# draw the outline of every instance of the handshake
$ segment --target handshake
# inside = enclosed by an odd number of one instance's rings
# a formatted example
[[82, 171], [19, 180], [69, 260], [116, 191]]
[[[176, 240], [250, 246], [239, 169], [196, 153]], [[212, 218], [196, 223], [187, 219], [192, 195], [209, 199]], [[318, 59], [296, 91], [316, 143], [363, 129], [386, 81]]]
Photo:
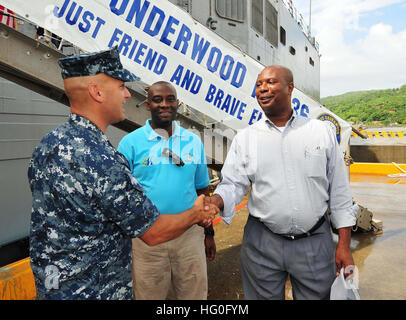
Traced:
[[217, 195], [211, 196], [200, 195], [196, 200], [192, 209], [196, 213], [197, 223], [200, 226], [206, 228], [210, 226], [215, 216], [219, 214], [220, 210], [223, 206], [223, 202], [221, 196]]

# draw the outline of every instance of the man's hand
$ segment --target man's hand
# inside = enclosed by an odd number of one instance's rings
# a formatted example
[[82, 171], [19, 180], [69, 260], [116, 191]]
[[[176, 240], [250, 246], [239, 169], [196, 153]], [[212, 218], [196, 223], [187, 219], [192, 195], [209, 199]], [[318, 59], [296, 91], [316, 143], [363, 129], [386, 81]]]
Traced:
[[193, 208], [197, 215], [198, 224], [201, 226], [206, 227], [210, 226], [213, 219], [214, 219], [215, 215], [219, 213], [221, 211], [216, 206], [212, 204], [207, 202], [207, 199], [205, 202], [205, 198], [209, 198], [204, 195], [199, 195], [194, 204]]
[[214, 237], [210, 235], [206, 235], [204, 240], [206, 257], [208, 262], [213, 261], [216, 253], [216, 247], [214, 239]]
[[338, 276], [340, 273], [341, 268], [344, 268], [344, 275], [346, 279], [352, 272], [351, 268], [347, 268], [348, 266], [352, 266], [354, 265], [354, 261], [351, 252], [350, 248], [342, 247], [338, 245], [336, 251], [336, 264], [337, 268], [336, 275]]
[[[207, 196], [205, 196], [204, 201], [204, 210], [209, 210], [211, 209], [218, 210], [218, 214], [220, 212], [220, 208], [219, 210], [215, 203], [216, 202], [212, 201], [213, 197]], [[212, 223], [212, 220], [205, 220], [198, 224], [200, 226], [204, 228], [208, 228]]]
[[344, 277], [347, 278], [352, 272], [352, 268], [346, 268], [349, 266], [353, 266], [354, 262], [350, 248], [351, 229], [349, 228], [342, 228], [338, 229], [339, 235], [339, 239], [336, 250], [336, 257], [335, 257], [337, 269], [336, 272], [337, 277], [340, 273], [341, 268], [344, 268]]
[[220, 195], [216, 194], [215, 194], [210, 197], [206, 197], [205, 200], [205, 206], [208, 206], [210, 204], [214, 205], [220, 209], [218, 210], [222, 210], [224, 205], [223, 199], [222, 199]]

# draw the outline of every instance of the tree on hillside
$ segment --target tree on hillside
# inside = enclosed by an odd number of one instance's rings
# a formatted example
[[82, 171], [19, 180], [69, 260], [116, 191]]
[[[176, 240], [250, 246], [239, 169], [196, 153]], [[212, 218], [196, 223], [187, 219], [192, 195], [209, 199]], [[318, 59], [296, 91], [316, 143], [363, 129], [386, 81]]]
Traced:
[[331, 96], [321, 99], [321, 103], [327, 108], [345, 120], [357, 123], [362, 122], [367, 125], [376, 124], [376, 120], [384, 125], [392, 124], [390, 123], [406, 124], [406, 84], [398, 88], [379, 90], [361, 91], [351, 92], [336, 96]]

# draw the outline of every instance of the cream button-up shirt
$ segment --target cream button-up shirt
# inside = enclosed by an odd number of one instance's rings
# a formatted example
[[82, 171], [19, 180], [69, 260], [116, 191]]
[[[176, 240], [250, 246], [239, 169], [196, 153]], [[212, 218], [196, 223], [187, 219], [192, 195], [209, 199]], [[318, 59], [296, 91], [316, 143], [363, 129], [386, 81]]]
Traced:
[[331, 211], [331, 220], [334, 227], [339, 228], [355, 225], [358, 206], [353, 203], [347, 174], [343, 157], [338, 145], [335, 134], [328, 124], [319, 120], [305, 118], [293, 115], [286, 125], [285, 129], [281, 130], [265, 117], [254, 124], [240, 131], [233, 140], [222, 170], [223, 179], [216, 189], [214, 193], [221, 196], [224, 202], [224, 208], [221, 215], [226, 223], [230, 225], [235, 213], [235, 208], [251, 187], [248, 203], [248, 209], [251, 215], [258, 218], [274, 233], [285, 234], [299, 234], [309, 231], [317, 222], [329, 207]]

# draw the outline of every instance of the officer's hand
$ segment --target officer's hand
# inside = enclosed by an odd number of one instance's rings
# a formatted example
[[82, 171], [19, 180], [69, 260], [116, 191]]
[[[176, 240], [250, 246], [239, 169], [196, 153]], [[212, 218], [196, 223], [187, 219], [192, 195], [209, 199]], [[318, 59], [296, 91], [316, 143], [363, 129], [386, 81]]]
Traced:
[[[212, 208], [211, 201], [211, 197], [209, 196], [205, 196], [204, 201], [204, 210], [208, 211], [209, 210]], [[198, 225], [204, 228], [208, 228], [212, 223], [212, 221], [211, 219], [207, 219], [199, 223], [198, 224]]]
[[206, 196], [204, 195], [200, 195], [196, 200], [194, 204], [193, 208], [197, 215], [198, 223], [200, 225], [206, 227], [210, 225], [216, 214], [218, 214], [220, 211], [217, 206], [207, 202], [207, 200], [205, 201]]
[[206, 220], [199, 222], [198, 225], [204, 228], [206, 228], [210, 227], [210, 226], [212, 223], [212, 219], [206, 219]]

